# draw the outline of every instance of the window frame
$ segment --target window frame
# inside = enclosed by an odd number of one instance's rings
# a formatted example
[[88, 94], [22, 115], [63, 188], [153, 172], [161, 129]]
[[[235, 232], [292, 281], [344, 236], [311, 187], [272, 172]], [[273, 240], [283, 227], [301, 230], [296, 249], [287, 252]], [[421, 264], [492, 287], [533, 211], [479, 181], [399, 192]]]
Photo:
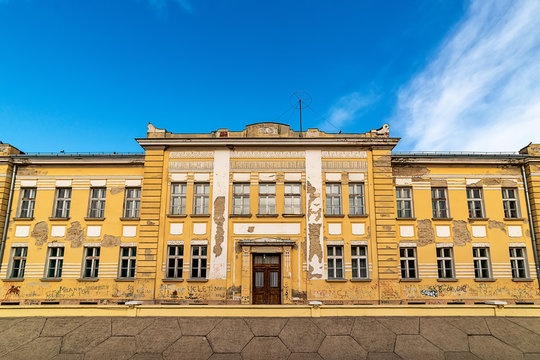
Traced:
[[[234, 182], [232, 192], [233, 197], [232, 206], [232, 214], [237, 215], [249, 215], [251, 210], [250, 207], [250, 198], [251, 184], [248, 182]], [[240, 200], [240, 206], [236, 206], [235, 203], [237, 199]], [[242, 191], [237, 193], [237, 187], [240, 187]]]
[[[70, 212], [72, 192], [72, 187], [58, 187], [55, 189], [54, 202], [52, 218], [59, 218], [66, 219], [70, 217]], [[69, 192], [67, 196], [60, 197], [61, 191]], [[62, 202], [62, 206], [59, 215], [59, 202]]]
[[[141, 187], [134, 186], [136, 187], [126, 187], [124, 191], [124, 209], [123, 218], [131, 218], [135, 219], [140, 217], [140, 211], [141, 191], [142, 193]], [[130, 191], [135, 191], [135, 195], [139, 196], [130, 196]], [[130, 203], [133, 203], [134, 205], [131, 209], [130, 207]]]
[[[502, 187], [501, 189], [503, 202], [503, 206], [504, 218], [511, 219], [517, 219], [521, 217], [520, 208], [518, 188], [516, 187]], [[514, 203], [515, 207], [515, 216], [507, 216], [512, 214], [512, 209], [507, 208], [507, 204], [511, 204]], [[511, 190], [514, 192], [514, 198], [508, 198], [508, 191]]]
[[[362, 182], [349, 182], [348, 186], [349, 194], [349, 215], [366, 215], [365, 196], [365, 184]], [[359, 204], [360, 211], [357, 211], [356, 200], [360, 199], [360, 206]], [[360, 188], [360, 192], [354, 191], [351, 190], [356, 190]]]
[[[410, 219], [414, 218], [413, 194], [413, 188], [410, 186], [396, 186], [396, 212], [397, 218]], [[404, 189], [409, 191], [409, 197], [404, 197], [402, 193]], [[411, 207], [408, 209], [404, 209], [402, 206], [408, 202]], [[403, 212], [409, 210], [410, 212], [410, 216], [404, 216]]]
[[[341, 280], [345, 279], [344, 253], [344, 245], [327, 245], [327, 280]], [[337, 255], [337, 249], [341, 249], [341, 255]], [[341, 261], [341, 265], [339, 268], [336, 262]], [[341, 276], [337, 276], [339, 271], [341, 271]], [[333, 269], [333, 273], [331, 275], [331, 268]], [[334, 265], [331, 267], [331, 263]], [[332, 249], [332, 251], [329, 250]]]
[[[401, 279], [406, 280], [415, 280], [419, 279], [418, 268], [417, 252], [417, 248], [413, 246], [404, 246], [399, 248], [400, 256], [400, 269]], [[410, 276], [411, 270], [410, 261], [414, 261], [414, 266], [412, 269], [414, 272], [414, 276]], [[409, 255], [409, 250], [412, 250], [412, 257], [410, 253]], [[406, 252], [404, 255], [401, 250], [405, 250]], [[406, 275], [404, 277], [404, 270]]]
[[[65, 252], [65, 246], [48, 246], [45, 270], [44, 279], [61, 279], [63, 270], [63, 263]], [[49, 276], [51, 268], [51, 262], [54, 261], [54, 272], [53, 276]], [[57, 254], [54, 255], [52, 254], [53, 250], [57, 250]], [[59, 253], [61, 248], [61, 253], [59, 256], [58, 251]]]
[[[102, 219], [105, 217], [104, 214], [105, 209], [106, 197], [107, 188], [103, 186], [98, 187], [90, 187], [89, 197], [87, 217], [94, 219]], [[94, 193], [95, 190], [103, 192], [96, 197]], [[94, 216], [93, 211], [97, 211], [99, 216]], [[98, 206], [95, 210], [93, 206], [95, 202]]]
[[[258, 188], [258, 215], [277, 215], [276, 198], [276, 184], [272, 182], [260, 182]], [[266, 198], [266, 203], [264, 207], [262, 204], [262, 200]], [[273, 192], [268, 190], [273, 188]]]
[[[351, 267], [352, 279], [356, 280], [365, 279], [369, 279], [370, 274], [369, 271], [368, 245], [351, 245]], [[361, 263], [363, 259], [365, 262], [365, 270], [366, 276], [360, 276], [362, 272]], [[364, 248], [364, 255], [360, 255], [360, 248]], [[357, 273], [355, 277], [355, 261], [357, 262], [356, 271]], [[353, 249], [357, 249], [356, 254]]]
[[[483, 192], [483, 187], [466, 187], [466, 194], [468, 210], [469, 218], [472, 219], [481, 219], [486, 217]], [[479, 209], [481, 213], [479, 217], [475, 214], [478, 209], [476, 205], [475, 205], [478, 201], [480, 204]], [[479, 197], [477, 198], [469, 195], [474, 195], [474, 190], [478, 190]], [[471, 209], [471, 204], [473, 205], [473, 209]]]
[[[203, 245], [192, 245], [190, 250], [191, 254], [190, 265], [190, 279], [195, 280], [207, 280], [208, 274], [208, 245], [207, 244]], [[195, 270], [194, 265], [194, 260], [198, 260], [197, 271], [198, 276], [194, 277], [192, 272]], [[199, 250], [197, 255], [194, 254], [196, 248]], [[206, 254], [202, 255], [202, 251], [203, 247], [205, 249], [204, 253]], [[204, 260], [205, 266], [202, 266], [202, 260]], [[204, 271], [204, 276], [201, 276], [203, 271]]]
[[[12, 245], [10, 254], [10, 258], [7, 275], [7, 279], [24, 279], [24, 277], [28, 252], [28, 245], [22, 246], [14, 246]], [[19, 276], [13, 276], [15, 261], [20, 261], [18, 268], [17, 275]], [[16, 251], [20, 249], [24, 249], [22, 255], [16, 255]]]
[[[302, 215], [302, 186], [301, 182], [284, 182], [284, 215]], [[294, 199], [298, 199], [298, 207], [296, 210], [294, 203]], [[298, 185], [298, 193], [293, 192], [293, 188]], [[290, 200], [290, 205], [286, 205], [288, 200]], [[288, 191], [288, 187], [291, 189]]]
[[[135, 279], [136, 275], [136, 266], [137, 246], [121, 246], [120, 249], [118, 269], [118, 279], [124, 279], [128, 280]], [[122, 276], [122, 272], [125, 267], [126, 271], [126, 276]], [[126, 255], [123, 254], [124, 249], [128, 249], [128, 254]], [[123, 267], [123, 262], [126, 261], [128, 266]]]
[[[527, 257], [527, 250], [525, 246], [509, 246], [509, 255], [512, 274], [512, 279], [517, 280], [530, 279], [530, 271], [528, 262]], [[515, 275], [517, 271], [519, 275], [519, 266], [513, 266], [522, 260], [523, 264], [524, 276], [516, 276]], [[516, 256], [515, 251], [518, 249], [522, 251], [521, 256]], [[512, 249], [514, 250], [514, 254], [513, 253]]]
[[[85, 246], [83, 254], [83, 260], [81, 276], [82, 279], [97, 279], [99, 276], [99, 265], [101, 253], [101, 246]], [[89, 260], [91, 264], [90, 267], [90, 272], [91, 276], [87, 276], [88, 262]], [[92, 254], [89, 254], [91, 248]], [[97, 249], [97, 255], [95, 254], [96, 252]]]
[[[20, 194], [19, 207], [17, 213], [17, 217], [22, 218], [28, 219], [32, 219], [34, 216], [35, 204], [37, 192], [37, 187], [20, 187]], [[23, 208], [26, 201], [29, 205], [28, 214], [23, 214]], [[33, 197], [25, 197], [25, 191], [30, 191]]]
[[[199, 183], [194, 183], [193, 188], [193, 215], [209, 215], [210, 211], [210, 184], [207, 182], [201, 182]], [[202, 199], [202, 207], [197, 204], [198, 199]], [[200, 193], [196, 191], [202, 186], [204, 192]], [[206, 193], [206, 188], [208, 190]]]
[[[187, 207], [187, 182], [172, 182], [170, 186], [170, 194], [169, 215], [186, 215]], [[175, 205], [175, 200], [179, 202], [179, 204]], [[176, 187], [179, 191], [175, 191]]]
[[[326, 182], [325, 185], [325, 215], [343, 215], [342, 187], [342, 183], [338, 182]], [[337, 193], [329, 192], [329, 189], [336, 189], [340, 190]], [[337, 206], [333, 203], [336, 198], [338, 202]], [[334, 211], [337, 207], [337, 212]]]
[[[433, 218], [442, 219], [446, 219], [450, 218], [449, 206], [448, 195], [448, 189], [445, 187], [431, 187], [432, 212]], [[441, 199], [439, 191], [443, 191], [443, 196]], [[444, 209], [441, 205], [441, 202], [444, 202]], [[441, 216], [443, 211], [445, 216]], [[438, 194], [434, 194], [434, 190], [436, 193]]]
[[[449, 246], [442, 246], [436, 248], [437, 269], [438, 275], [438, 279], [446, 280], [451, 279], [456, 279], [455, 270], [455, 263], [454, 258], [453, 247]], [[452, 276], [446, 276], [448, 269]], [[444, 254], [448, 250], [450, 254]], [[441, 276], [441, 272], [444, 276]], [[450, 262], [449, 264], [446, 262]]]
[[[475, 276], [475, 280], [489, 280], [493, 279], [493, 273], [490, 255], [490, 246], [473, 246], [473, 261]], [[486, 262], [487, 266], [487, 270], [488, 276], [477, 276], [479, 269], [483, 275], [484, 269], [479, 267], [482, 263], [482, 262]], [[486, 249], [486, 256], [481, 256], [478, 252], [482, 249]]]
[[[184, 254], [184, 245], [181, 244], [177, 245], [169, 244], [167, 247], [166, 265], [166, 269], [165, 278], [168, 279], [183, 279]], [[175, 247], [175, 253], [171, 255], [170, 250]], [[172, 269], [175, 276], [170, 277], [170, 270]], [[171, 268], [171, 261], [175, 263], [173, 265]], [[177, 251], [180, 249], [182, 251]], [[178, 260], [180, 263], [179, 265]]]

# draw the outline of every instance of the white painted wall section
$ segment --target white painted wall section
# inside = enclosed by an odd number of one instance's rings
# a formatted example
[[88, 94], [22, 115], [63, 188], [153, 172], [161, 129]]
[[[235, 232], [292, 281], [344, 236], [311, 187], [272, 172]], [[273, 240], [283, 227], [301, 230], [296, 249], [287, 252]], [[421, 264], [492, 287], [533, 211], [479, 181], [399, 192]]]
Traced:
[[29, 235], [30, 226], [16, 226], [15, 233], [15, 237], [28, 237]]
[[365, 233], [365, 224], [363, 223], [352, 223], [351, 226], [353, 235], [364, 235]]
[[[229, 187], [230, 155], [230, 149], [214, 150], [213, 184], [212, 195], [212, 213], [211, 236], [211, 241], [209, 249], [210, 255], [210, 262], [209, 279], [226, 279], [227, 273], [228, 234]], [[222, 197], [224, 200], [224, 209], [216, 214], [216, 200]], [[216, 235], [224, 237], [220, 244], [221, 251], [216, 255], [215, 247], [216, 243]]]
[[206, 223], [194, 223], [193, 226], [193, 234], [198, 235], [202, 235], [206, 234]]
[[324, 253], [323, 230], [322, 171], [321, 150], [305, 150], [306, 177], [306, 208], [307, 214], [306, 218], [307, 222], [307, 255], [308, 279], [324, 278], [328, 277], [324, 270]]
[[51, 237], [64, 237], [65, 235], [65, 226], [52, 226], [51, 231]]
[[486, 227], [484, 226], [473, 226], [471, 227], [472, 231], [472, 236], [475, 237], [486, 237]]
[[87, 229], [87, 236], [90, 237], [99, 237], [101, 234], [101, 226], [88, 226]]
[[299, 223], [235, 223], [233, 229], [234, 235], [299, 235], [301, 227]]
[[182, 235], [183, 231], [183, 224], [181, 223], [171, 223], [170, 226], [170, 234], [173, 235]]
[[414, 227], [412, 226], [400, 226], [400, 236], [403, 237], [414, 237]]
[[437, 237], [450, 237], [450, 227], [448, 226], [436, 226], [436, 231]]
[[329, 223], [328, 226], [328, 231], [330, 235], [341, 235], [342, 231], [341, 227], [341, 223]]
[[508, 233], [509, 237], [521, 237], [522, 235], [522, 227], [520, 226], [508, 226]]

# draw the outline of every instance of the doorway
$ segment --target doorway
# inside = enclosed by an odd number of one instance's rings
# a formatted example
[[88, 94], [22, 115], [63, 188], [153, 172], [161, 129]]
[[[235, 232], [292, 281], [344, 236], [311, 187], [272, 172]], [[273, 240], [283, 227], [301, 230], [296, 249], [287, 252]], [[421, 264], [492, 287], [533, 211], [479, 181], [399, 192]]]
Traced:
[[253, 254], [253, 271], [252, 275], [253, 281], [253, 304], [281, 304], [281, 254]]

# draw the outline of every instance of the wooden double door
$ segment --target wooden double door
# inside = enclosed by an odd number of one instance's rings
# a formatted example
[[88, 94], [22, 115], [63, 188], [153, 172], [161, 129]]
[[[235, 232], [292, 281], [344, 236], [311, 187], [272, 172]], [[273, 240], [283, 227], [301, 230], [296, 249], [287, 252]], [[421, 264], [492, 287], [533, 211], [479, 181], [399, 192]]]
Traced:
[[252, 273], [253, 283], [252, 287], [253, 291], [253, 304], [281, 304], [281, 254], [259, 254], [255, 253], [253, 256], [253, 275]]

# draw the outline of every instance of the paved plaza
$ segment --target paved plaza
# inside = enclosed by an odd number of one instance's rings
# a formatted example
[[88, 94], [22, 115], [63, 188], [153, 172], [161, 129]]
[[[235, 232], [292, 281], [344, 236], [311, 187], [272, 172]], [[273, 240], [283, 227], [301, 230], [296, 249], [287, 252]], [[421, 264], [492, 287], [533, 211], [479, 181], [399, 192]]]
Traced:
[[332, 360], [363, 359], [446, 359], [450, 360], [465, 359], [540, 359], [540, 318], [495, 317], [351, 317], [291, 318], [234, 318], [184, 317], [174, 318], [152, 317], [93, 317], [45, 318], [34, 317], [30, 318], [0, 318], [0, 359], [56, 359], [61, 360], [146, 359], [210, 359], [214, 360], [237, 359], [282, 359], [297, 360], [320, 359]]

